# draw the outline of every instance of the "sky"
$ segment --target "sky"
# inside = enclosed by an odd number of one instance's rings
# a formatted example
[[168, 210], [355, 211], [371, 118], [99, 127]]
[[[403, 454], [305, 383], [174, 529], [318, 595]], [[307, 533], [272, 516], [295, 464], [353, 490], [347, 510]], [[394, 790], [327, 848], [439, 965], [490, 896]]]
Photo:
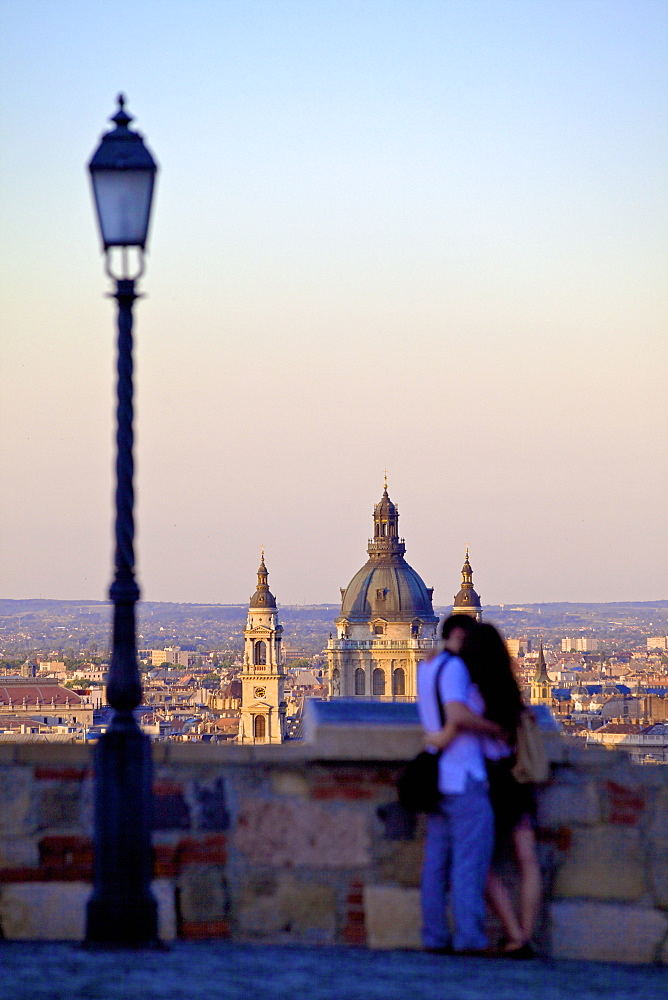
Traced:
[[648, 601], [667, 598], [667, 327], [668, 3], [659, 0], [323, 0], [1, 0], [0, 329], [0, 597], [104, 599], [112, 576], [115, 311], [99, 245], [85, 165], [109, 123], [119, 90], [160, 166], [142, 299], [135, 305], [137, 570], [144, 600], [243, 604], [254, 590], [261, 545], [279, 604], [333, 603], [364, 561], [385, 468], [411, 563], [444, 606], [458, 589], [466, 544], [483, 603]]

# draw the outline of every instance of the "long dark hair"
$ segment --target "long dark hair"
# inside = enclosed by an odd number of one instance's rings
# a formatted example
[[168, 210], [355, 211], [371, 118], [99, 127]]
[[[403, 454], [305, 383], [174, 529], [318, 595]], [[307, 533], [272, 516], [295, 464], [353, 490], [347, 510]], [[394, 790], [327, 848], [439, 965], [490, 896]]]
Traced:
[[512, 745], [515, 741], [515, 736], [523, 706], [519, 689], [512, 670], [510, 657], [504, 639], [494, 626], [483, 622], [466, 635], [460, 655], [466, 664], [472, 680], [477, 686], [485, 703], [485, 717], [499, 724], [505, 731]]

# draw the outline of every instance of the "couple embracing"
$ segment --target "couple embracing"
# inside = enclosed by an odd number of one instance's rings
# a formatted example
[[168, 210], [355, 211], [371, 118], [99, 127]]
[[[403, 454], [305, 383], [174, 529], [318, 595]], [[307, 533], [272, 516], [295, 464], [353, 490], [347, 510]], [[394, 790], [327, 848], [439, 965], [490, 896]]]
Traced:
[[[492, 625], [478, 623], [467, 615], [451, 615], [442, 625], [444, 652], [421, 665], [418, 674], [418, 706], [428, 748], [442, 751], [439, 760], [439, 811], [428, 814], [422, 877], [423, 943], [426, 951], [467, 954], [503, 954], [513, 958], [532, 957], [531, 938], [540, 902], [540, 872], [535, 849], [533, 788], [529, 785], [519, 785], [511, 775], [516, 734], [524, 708], [503, 639]], [[520, 872], [520, 911], [517, 915], [507, 889], [492, 868], [493, 853], [507, 841], [512, 845]], [[496, 950], [490, 951], [486, 931], [486, 900], [494, 908], [506, 935]], [[448, 899], [452, 918], [453, 933], [448, 918]]]

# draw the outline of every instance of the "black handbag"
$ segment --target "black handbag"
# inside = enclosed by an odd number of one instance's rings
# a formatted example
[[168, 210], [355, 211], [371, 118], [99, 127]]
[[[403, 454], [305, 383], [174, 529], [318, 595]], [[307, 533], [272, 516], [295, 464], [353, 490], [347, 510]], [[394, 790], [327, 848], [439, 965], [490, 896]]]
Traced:
[[[440, 794], [438, 786], [440, 751], [434, 752], [423, 750], [403, 768], [397, 781], [398, 799], [403, 808], [412, 813], [431, 813], [439, 811]], [[446, 657], [437, 670], [435, 681], [435, 691], [442, 729], [445, 723], [445, 713], [439, 690], [440, 675], [449, 657]]]

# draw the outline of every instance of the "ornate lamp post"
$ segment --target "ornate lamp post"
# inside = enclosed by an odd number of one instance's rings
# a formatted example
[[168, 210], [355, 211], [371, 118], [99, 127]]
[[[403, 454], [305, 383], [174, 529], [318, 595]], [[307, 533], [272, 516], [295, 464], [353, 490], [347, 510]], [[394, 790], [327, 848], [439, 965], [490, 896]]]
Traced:
[[[132, 308], [136, 298], [135, 283], [142, 273], [154, 184], [157, 167], [140, 134], [128, 128], [132, 118], [125, 112], [123, 95], [118, 96], [119, 109], [112, 119], [117, 127], [104, 135], [89, 164], [89, 168], [108, 275], [117, 283], [113, 296], [118, 302], [118, 368], [115, 551], [115, 576], [109, 592], [114, 605], [112, 655], [107, 687], [108, 701], [115, 711], [110, 726], [100, 738], [95, 757], [95, 885], [87, 909], [86, 944], [141, 946], [157, 942], [157, 904], [151, 890], [152, 761], [149, 738], [141, 732], [132, 713], [141, 701], [142, 690], [136, 656], [135, 605], [140, 593], [134, 577], [133, 407]], [[114, 274], [112, 254], [120, 259], [120, 275]], [[132, 275], [130, 271], [130, 259], [137, 261]]]

